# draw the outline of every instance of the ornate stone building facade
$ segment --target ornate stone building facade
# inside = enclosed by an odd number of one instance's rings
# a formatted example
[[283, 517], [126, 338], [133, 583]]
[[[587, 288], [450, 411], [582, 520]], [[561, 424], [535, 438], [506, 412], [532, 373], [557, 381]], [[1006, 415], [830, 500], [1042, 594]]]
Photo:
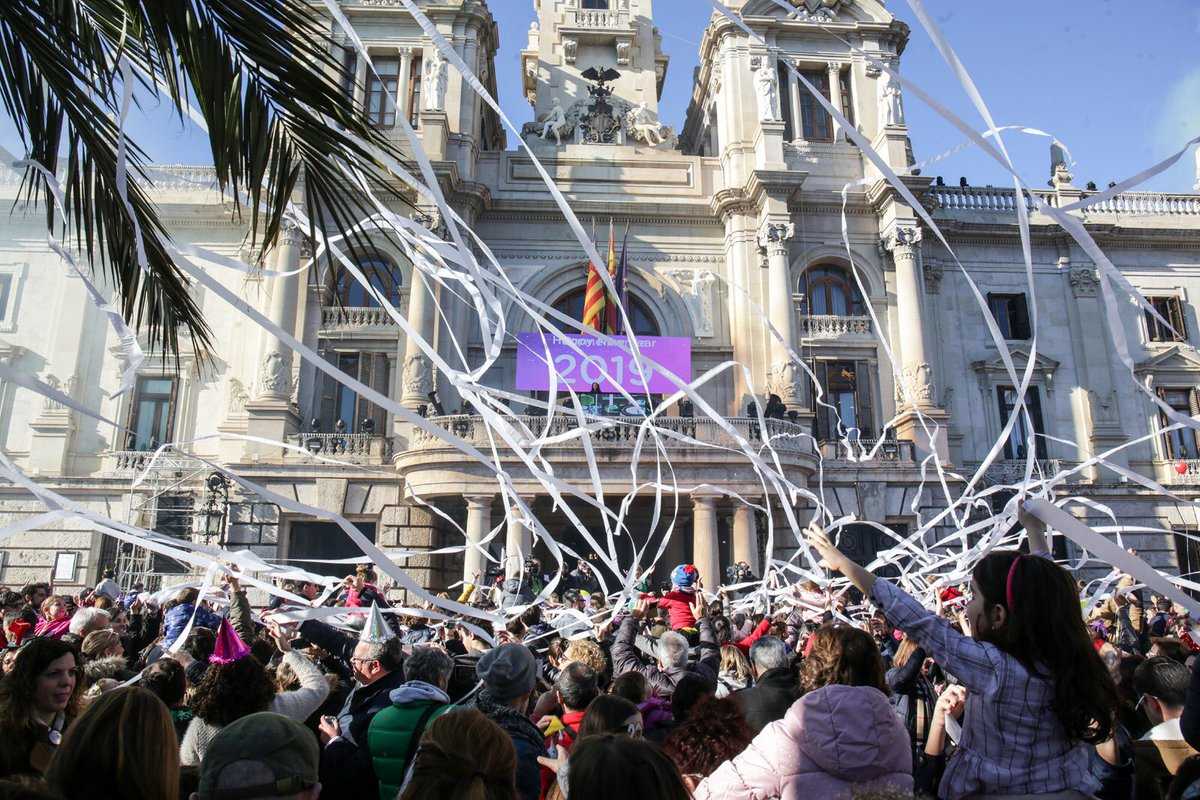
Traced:
[[[1189, 499], [1200, 489], [1200, 447], [1190, 431], [1161, 434], [1162, 416], [1133, 383], [1139, 380], [1178, 410], [1196, 414], [1200, 355], [1200, 196], [1127, 193], [1075, 212], [1120, 270], [1172, 325], [1124, 303], [1119, 318], [1136, 364], [1134, 376], [1116, 358], [1094, 264], [1058, 225], [1032, 212], [1034, 293], [1027, 283], [1011, 189], [947, 184], [914, 171], [900, 85], [861, 54], [899, 65], [909, 31], [876, 0], [794, 1], [791, 14], [769, 0], [730, 2], [771, 50], [719, 15], [705, 29], [686, 120], [660, 120], [657, 107], [668, 68], [648, 0], [539, 0], [518, 76], [534, 112], [522, 135], [581, 217], [630, 228], [629, 310], [637, 333], [691, 338], [694, 376], [732, 359], [748, 370], [725, 370], [699, 392], [746, 439], [764, 434], [746, 405], [775, 393], [788, 413], [768, 423], [782, 466], [796, 482], [822, 493], [831, 509], [906, 530], [943, 505], [940, 485], [920, 464], [933, 451], [954, 471], [968, 476], [997, 440], [1014, 401], [1011, 382], [963, 270], [780, 58], [786, 58], [842, 113], [931, 213], [986, 301], [1020, 371], [1028, 363], [1035, 309], [1038, 343], [1028, 410], [985, 480], [1010, 483], [1026, 460], [1027, 424], [1035, 428], [1038, 465], [1049, 474], [1136, 438], [1110, 460]], [[336, 527], [209, 480], [208, 458], [304, 504], [347, 516], [429, 587], [441, 588], [488, 566], [485, 556], [430, 552], [490, 536], [490, 554], [546, 551], [501, 504], [496, 483], [480, 465], [331, 381], [208, 291], [195, 287], [220, 349], [206, 364], [185, 346], [178, 362], [150, 353], [131, 392], [114, 397], [124, 366], [114, 334], [46, 244], [36, 209], [0, 218], [0, 358], [130, 428], [125, 440], [75, 411], [0, 381], [0, 448], [23, 469], [54, 490], [112, 518], [273, 559], [341, 559], [357, 553]], [[347, 0], [342, 6], [371, 53], [379, 79], [346, 50], [347, 83], [370, 120], [402, 140], [396, 114], [415, 125], [452, 206], [480, 234], [524, 293], [575, 315], [582, 306], [585, 258], [530, 160], [396, 0]], [[222, 282], [340, 368], [475, 445], [487, 445], [487, 431], [429, 359], [360, 286], [313, 268], [284, 278], [220, 271]], [[678, 519], [664, 562], [695, 561], [708, 576], [741, 559], [760, 567], [767, 517], [734, 497], [772, 506], [776, 555], [796, 547], [777, 501], [764, 502], [761, 480], [721, 425], [674, 410], [660, 423], [704, 445], [668, 444], [680, 488]], [[174, 576], [183, 568], [67, 520], [5, 540], [0, 584], [51, 578], [67, 588], [91, 582], [111, 563], [128, 575]], [[381, 244], [376, 258], [360, 266], [444, 358], [484, 358], [473, 310]], [[245, 237], [202, 166], [163, 169], [151, 196], [166, 209], [173, 238], [237, 257]], [[1195, 530], [1196, 518], [1168, 497], [1107, 469], [1088, 466], [1059, 488], [1109, 505], [1124, 523], [1169, 531]], [[496, 92], [497, 26], [483, 0], [420, 4], [489, 91]], [[628, 461], [634, 442], [617, 426], [593, 434], [593, 449], [606, 492], [618, 499], [633, 488]], [[1160, 533], [1126, 537], [1152, 564], [1185, 572], [1200, 568], [1200, 551], [1184, 537]], [[510, 466], [518, 488], [550, 532], [578, 548], [564, 516], [514, 458]], [[585, 484], [588, 456], [576, 438], [543, 450], [561, 479]], [[1060, 208], [1095, 192], [1076, 187], [1061, 157], [1042, 200]], [[0, 521], [17, 522], [45, 509], [22, 490], [0, 486]], [[299, 268], [309, 243], [289, 229], [270, 259], [280, 273]], [[516, 381], [512, 343], [484, 382], [511, 391]], [[630, 528], [651, 533], [651, 500], [639, 497], [629, 508]], [[863, 527], [847, 537], [864, 559], [886, 542]], [[168, 441], [180, 444], [134, 485], [149, 448]], [[531, 331], [533, 322], [513, 307], [506, 330]], [[0, 202], [16, 196], [17, 175], [0, 175]], [[842, 237], [842, 193], [847, 184], [845, 220], [854, 273]], [[550, 431], [566, 431], [574, 421], [558, 417]], [[579, 509], [586, 523], [600, 524], [595, 510]]]

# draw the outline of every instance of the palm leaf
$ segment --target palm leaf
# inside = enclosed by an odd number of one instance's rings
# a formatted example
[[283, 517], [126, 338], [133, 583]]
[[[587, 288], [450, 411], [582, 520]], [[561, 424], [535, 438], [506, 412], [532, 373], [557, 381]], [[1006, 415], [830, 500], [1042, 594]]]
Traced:
[[[401, 153], [354, 108], [352, 94], [344, 91], [336, 44], [325, 21], [304, 0], [8, 0], [0, 5], [0, 100], [14, 121], [32, 159], [61, 174], [67, 198], [65, 219], [59, 220], [51, 203], [45, 203], [47, 228], [84, 252], [93, 269], [103, 271], [117, 289], [123, 314], [144, 331], [152, 346], [177, 354], [180, 331], [191, 337], [196, 350], [207, 355], [212, 342], [209, 328], [188, 291], [188, 282], [163, 244], [169, 235], [146, 191], [149, 161], [135, 142], [126, 142], [128, 209], [120, 199], [117, 176], [122, 132], [116, 122], [121, 100], [120, 58], [135, 67], [140, 98], [166, 96], [180, 111], [190, 104], [204, 117], [218, 184], [232, 194], [239, 217], [246, 211], [252, 241], [266, 253], [277, 240], [286, 207], [303, 176], [303, 200], [309, 219], [330, 233], [346, 234], [355, 221], [373, 211], [361, 194], [350, 190], [342, 168], [351, 164], [365, 173], [374, 191], [404, 201], [371, 148], [402, 162]], [[25, 199], [39, 201], [45, 192], [44, 176], [29, 170], [23, 188]], [[349, 236], [350, 250], [366, 251], [362, 236]], [[138, 229], [147, 262], [144, 272], [138, 265]]]

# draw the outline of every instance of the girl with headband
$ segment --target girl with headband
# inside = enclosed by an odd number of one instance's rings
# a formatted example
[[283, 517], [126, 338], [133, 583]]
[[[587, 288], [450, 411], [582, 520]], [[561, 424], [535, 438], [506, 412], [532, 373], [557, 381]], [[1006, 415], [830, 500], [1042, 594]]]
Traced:
[[1014, 551], [993, 551], [980, 560], [972, 570], [971, 597], [966, 609], [971, 635], [963, 634], [892, 583], [878, 578], [840, 552], [816, 524], [807, 530], [807, 540], [829, 567], [844, 575], [883, 611], [889, 621], [928, 651], [940, 666], [958, 678], [968, 691], [959, 747], [949, 761], [938, 792], [944, 800], [990, 795], [1036, 795], [1067, 798], [1092, 795], [1101, 785], [1089, 770], [1089, 750], [1111, 737], [1118, 694], [1082, 619], [1075, 584], [1070, 574], [1050, 559], [1044, 536], [1045, 525], [1020, 507], [1017, 517], [1029, 536], [1030, 556]]

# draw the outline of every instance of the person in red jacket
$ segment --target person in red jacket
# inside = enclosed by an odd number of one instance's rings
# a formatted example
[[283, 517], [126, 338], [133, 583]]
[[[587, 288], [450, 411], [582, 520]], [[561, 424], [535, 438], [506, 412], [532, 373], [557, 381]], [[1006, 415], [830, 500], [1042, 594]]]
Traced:
[[692, 629], [696, 628], [696, 619], [691, 609], [696, 600], [696, 590], [699, 586], [701, 577], [696, 567], [691, 564], [680, 564], [672, 572], [672, 590], [659, 597], [649, 594], [644, 594], [640, 597], [668, 610], [670, 624], [673, 630]]

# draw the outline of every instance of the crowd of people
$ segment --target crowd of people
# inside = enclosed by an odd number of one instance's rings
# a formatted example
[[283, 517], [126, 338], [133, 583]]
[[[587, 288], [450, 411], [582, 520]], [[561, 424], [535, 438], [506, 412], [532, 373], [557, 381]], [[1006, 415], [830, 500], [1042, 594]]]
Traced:
[[465, 586], [456, 600], [479, 607], [478, 616], [399, 613], [366, 565], [337, 588], [290, 580], [264, 608], [254, 608], [236, 570], [229, 570], [219, 591], [185, 588], [157, 595], [121, 588], [111, 575], [80, 598], [57, 594], [46, 583], [0, 593], [4, 613], [0, 692], [0, 798], [159, 800], [349, 799], [545, 800], [767, 798], [1029, 797], [1140, 800], [1200, 798], [1200, 651], [1187, 612], [1121, 576], [1100, 603], [1084, 598], [1073, 575], [1048, 557], [1042, 523], [1022, 512], [1029, 552], [996, 549], [979, 560], [965, 585], [926, 586], [927, 604], [844, 556], [821, 528], [808, 529], [807, 540], [831, 573], [846, 578], [836, 593], [807, 582], [775, 595], [770, 609], [720, 588], [709, 593], [694, 565], [678, 565], [667, 590], [643, 593], [613, 608], [586, 560], [564, 577], [564, 591], [532, 604], [544, 587], [535, 563], [518, 585]]

